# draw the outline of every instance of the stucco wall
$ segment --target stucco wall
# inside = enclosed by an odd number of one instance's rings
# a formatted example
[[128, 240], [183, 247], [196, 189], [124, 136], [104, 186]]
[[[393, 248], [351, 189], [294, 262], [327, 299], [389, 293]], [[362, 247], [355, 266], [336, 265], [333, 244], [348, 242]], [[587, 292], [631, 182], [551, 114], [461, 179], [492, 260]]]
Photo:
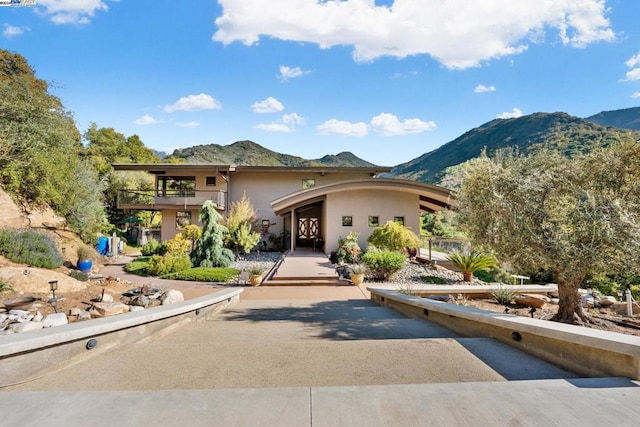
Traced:
[[[380, 227], [388, 221], [392, 221], [395, 217], [404, 216], [406, 226], [419, 235], [420, 231], [420, 219], [419, 196], [414, 194], [381, 190], [370, 190], [368, 191], [348, 191], [327, 195], [325, 208], [326, 212], [326, 220], [324, 226], [326, 239], [325, 252], [336, 251], [339, 237], [344, 237], [352, 231], [360, 232], [359, 243], [363, 250], [367, 245], [366, 240], [370, 235], [375, 227], [368, 227], [368, 216], [378, 216]], [[352, 216], [353, 223], [352, 227], [342, 226], [342, 216]]]
[[369, 173], [328, 173], [323, 176], [316, 172], [288, 172], [276, 173], [254, 172], [238, 172], [231, 175], [229, 198], [229, 202], [240, 199], [245, 191], [257, 213], [259, 220], [268, 219], [272, 225], [269, 229], [269, 233], [279, 234], [283, 228], [283, 219], [276, 216], [271, 207], [270, 202], [283, 196], [302, 190], [302, 179], [314, 179], [316, 187], [341, 181], [357, 179], [370, 178]]
[[[160, 238], [163, 242], [171, 239], [181, 232], [176, 229], [176, 215], [178, 210], [162, 210], [161, 234]], [[192, 224], [202, 225], [198, 222], [199, 210], [187, 210], [185, 211], [191, 212]], [[184, 212], [185, 210], [181, 210], [180, 211]]]

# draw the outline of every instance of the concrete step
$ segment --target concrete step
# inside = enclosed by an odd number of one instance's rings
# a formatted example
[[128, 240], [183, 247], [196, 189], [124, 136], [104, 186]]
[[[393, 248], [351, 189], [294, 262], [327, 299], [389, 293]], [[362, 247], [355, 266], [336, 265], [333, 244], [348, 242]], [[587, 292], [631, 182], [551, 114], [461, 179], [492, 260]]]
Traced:
[[325, 286], [350, 286], [353, 284], [349, 281], [345, 280], [331, 279], [327, 279], [309, 278], [307, 279], [276, 279], [264, 281], [261, 286]]

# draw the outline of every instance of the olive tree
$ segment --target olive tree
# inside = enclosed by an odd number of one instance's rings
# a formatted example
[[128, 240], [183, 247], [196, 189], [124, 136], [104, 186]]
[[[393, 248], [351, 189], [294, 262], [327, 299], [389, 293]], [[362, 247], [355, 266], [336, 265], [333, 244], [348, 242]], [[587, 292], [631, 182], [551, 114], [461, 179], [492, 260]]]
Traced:
[[485, 155], [469, 163], [459, 195], [460, 222], [475, 243], [491, 248], [499, 258], [520, 269], [534, 271], [545, 269], [552, 272], [559, 289], [559, 309], [556, 320], [568, 323], [580, 323], [591, 320], [582, 309], [578, 289], [588, 272], [637, 270], [640, 251], [640, 145], [627, 136], [619, 143], [606, 148], [596, 148], [590, 153], [568, 158], [557, 152], [542, 150], [526, 156], [503, 152], [490, 159]]

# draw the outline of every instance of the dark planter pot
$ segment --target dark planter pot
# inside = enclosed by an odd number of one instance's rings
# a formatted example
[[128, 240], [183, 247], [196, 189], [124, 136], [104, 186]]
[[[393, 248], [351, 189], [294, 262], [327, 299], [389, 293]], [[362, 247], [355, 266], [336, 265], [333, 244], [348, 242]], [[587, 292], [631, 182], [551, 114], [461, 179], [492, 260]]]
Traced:
[[90, 260], [84, 260], [82, 261], [78, 261], [77, 263], [77, 267], [80, 271], [84, 273], [88, 273], [91, 271], [92, 265], [92, 261]]

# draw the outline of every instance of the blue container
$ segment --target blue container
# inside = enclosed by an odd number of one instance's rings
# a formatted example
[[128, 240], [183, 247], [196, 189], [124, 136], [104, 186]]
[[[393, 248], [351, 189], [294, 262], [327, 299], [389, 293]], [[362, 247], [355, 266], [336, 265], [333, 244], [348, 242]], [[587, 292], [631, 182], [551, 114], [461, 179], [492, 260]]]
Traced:
[[110, 238], [102, 236], [104, 237], [99, 237], [96, 247], [97, 252], [102, 255], [107, 255], [109, 251], [109, 239]]
[[92, 265], [92, 261], [90, 260], [84, 260], [82, 261], [78, 261], [77, 263], [77, 267], [80, 271], [84, 273], [88, 273], [91, 271]]

